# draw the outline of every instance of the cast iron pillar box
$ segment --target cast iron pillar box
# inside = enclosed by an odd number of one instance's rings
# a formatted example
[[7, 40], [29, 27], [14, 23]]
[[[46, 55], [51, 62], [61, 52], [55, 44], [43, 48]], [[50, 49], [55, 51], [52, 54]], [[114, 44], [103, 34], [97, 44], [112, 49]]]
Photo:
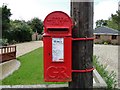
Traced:
[[71, 53], [72, 47], [72, 42], [71, 38], [72, 34], [72, 21], [70, 17], [65, 13], [60, 11], [56, 11], [47, 15], [44, 21], [44, 33], [43, 37], [44, 49], [44, 80], [47, 82], [66, 82], [71, 81], [71, 73], [72, 69], [71, 62], [72, 57]]

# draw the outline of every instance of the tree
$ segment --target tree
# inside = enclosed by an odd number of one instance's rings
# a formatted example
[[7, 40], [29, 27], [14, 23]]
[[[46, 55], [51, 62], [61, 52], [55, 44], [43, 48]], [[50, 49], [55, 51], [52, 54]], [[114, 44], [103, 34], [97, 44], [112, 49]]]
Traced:
[[106, 20], [100, 19], [102, 20], [97, 20], [96, 23], [96, 28], [104, 26], [107, 26], [107, 20]]
[[37, 32], [37, 33], [41, 34], [43, 30], [43, 22], [38, 18], [33, 18], [32, 20], [28, 21], [28, 25], [30, 25], [30, 26], [33, 31], [33, 32]]
[[27, 25], [27, 24], [24, 20], [20, 21], [22, 20], [13, 20], [15, 21], [11, 20], [10, 25], [11, 23], [11, 27], [9, 31], [9, 32], [8, 36], [9, 34], [8, 38], [9, 36], [9, 42], [13, 41], [20, 42], [31, 41], [32, 30], [31, 29], [29, 25]]
[[2, 32], [3, 38], [8, 38], [6, 36], [8, 31], [10, 28], [10, 16], [12, 15], [10, 11], [11, 10], [6, 7], [8, 6], [3, 4], [2, 7]]
[[118, 25], [111, 19], [113, 18], [109, 18], [108, 22], [106, 23], [109, 25], [106, 25], [110, 28], [112, 28], [118, 30]]
[[115, 12], [117, 13], [115, 14], [111, 14], [111, 17], [107, 20], [102, 20], [104, 19], [98, 20], [96, 22], [96, 28], [103, 26], [107, 26], [114, 29], [119, 30], [120, 30], [120, 10], [119, 10]]
[[118, 30], [120, 30], [120, 10], [119, 10], [115, 12], [117, 13], [116, 14], [112, 14], [111, 17], [114, 23], [118, 24], [117, 25]]

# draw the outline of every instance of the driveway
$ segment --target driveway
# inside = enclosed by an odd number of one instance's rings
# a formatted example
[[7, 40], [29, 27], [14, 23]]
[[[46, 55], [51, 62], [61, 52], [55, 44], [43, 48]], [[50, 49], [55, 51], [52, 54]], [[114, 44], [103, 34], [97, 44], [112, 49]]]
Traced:
[[120, 53], [118, 53], [118, 50], [120, 50], [120, 46], [114, 45], [94, 45], [94, 55], [98, 56], [99, 58], [100, 63], [104, 64], [102, 65], [107, 65], [107, 69], [109, 72], [114, 71], [115, 71], [117, 76], [117, 81], [118, 79], [118, 65], [120, 68], [120, 61], [118, 63], [118, 59], [119, 61], [120, 59]]

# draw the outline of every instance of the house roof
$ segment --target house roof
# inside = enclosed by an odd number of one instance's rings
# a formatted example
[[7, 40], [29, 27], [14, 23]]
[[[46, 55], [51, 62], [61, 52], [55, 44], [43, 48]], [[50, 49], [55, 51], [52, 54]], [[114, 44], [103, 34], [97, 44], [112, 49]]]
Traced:
[[107, 27], [103, 26], [103, 27], [96, 28], [94, 31], [94, 34], [99, 34], [99, 35], [103, 34], [110, 35], [120, 35], [120, 32], [117, 30]]

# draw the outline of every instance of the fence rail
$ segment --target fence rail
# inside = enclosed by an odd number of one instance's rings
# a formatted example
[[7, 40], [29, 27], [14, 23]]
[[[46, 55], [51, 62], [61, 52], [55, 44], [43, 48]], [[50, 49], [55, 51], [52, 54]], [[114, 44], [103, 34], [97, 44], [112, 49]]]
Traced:
[[1, 46], [0, 49], [0, 63], [3, 62], [13, 59], [16, 59], [16, 46]]

